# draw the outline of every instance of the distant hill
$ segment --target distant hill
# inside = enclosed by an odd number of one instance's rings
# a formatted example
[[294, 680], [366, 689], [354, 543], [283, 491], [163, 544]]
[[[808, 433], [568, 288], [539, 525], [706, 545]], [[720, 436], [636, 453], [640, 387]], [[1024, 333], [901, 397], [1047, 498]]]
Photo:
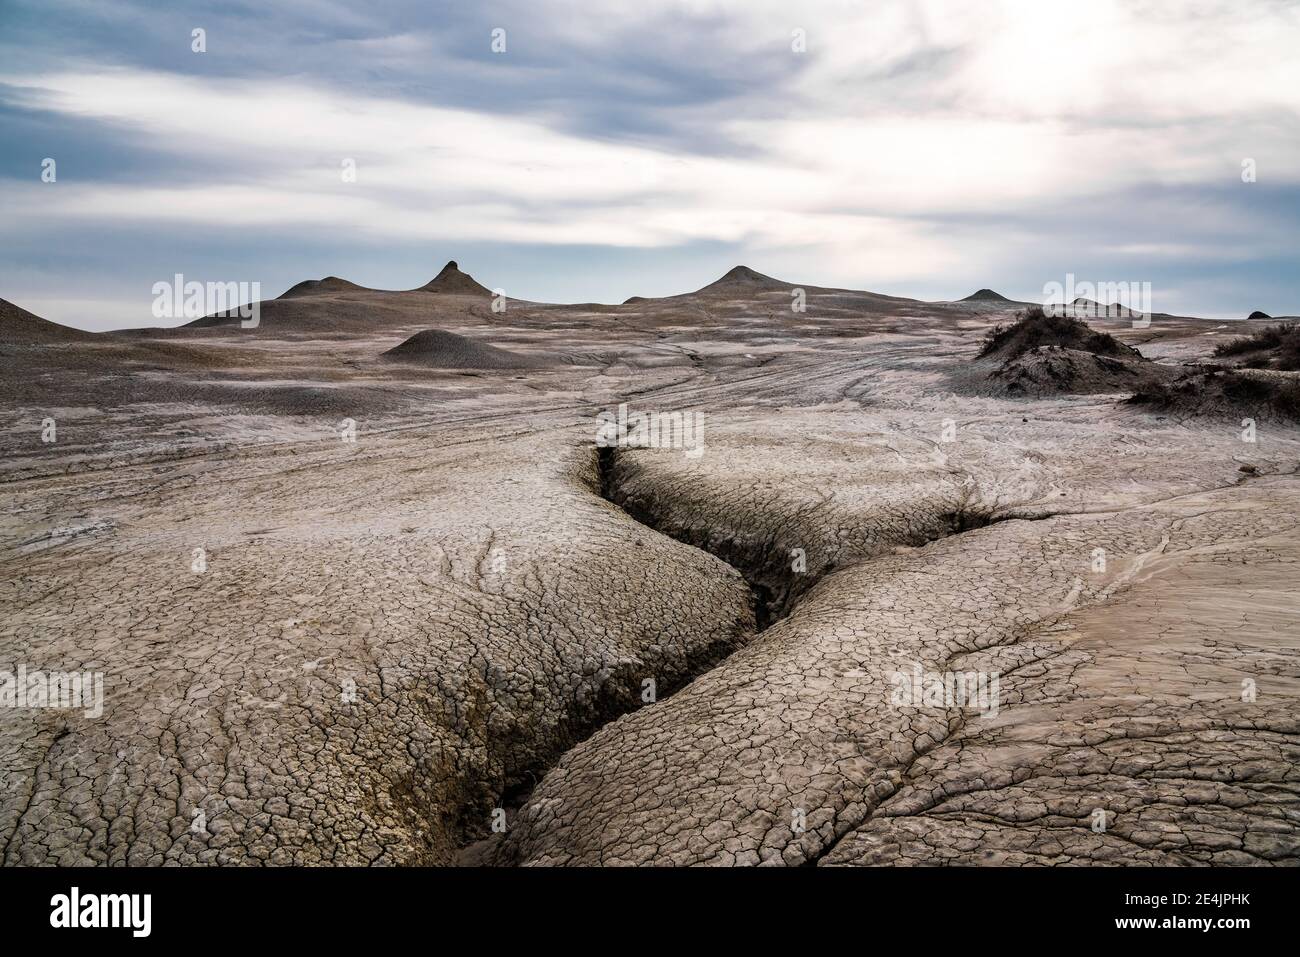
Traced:
[[795, 284], [782, 281], [758, 272], [744, 265], [739, 265], [734, 267], [718, 279], [698, 290], [697, 294], [714, 292], [723, 293], [782, 291], [795, 288]]
[[0, 345], [34, 345], [91, 341], [96, 339], [95, 334], [65, 326], [40, 317], [8, 301], [0, 299]]
[[287, 299], [310, 295], [327, 294], [356, 291], [367, 291], [366, 288], [338, 277], [329, 276], [319, 280], [307, 280], [298, 283], [281, 295], [278, 299]]
[[[449, 261], [434, 279], [412, 291], [431, 292], [450, 295], [469, 295], [491, 297], [491, 291], [460, 270], [455, 261]], [[313, 296], [355, 292], [385, 292], [359, 285], [335, 276], [329, 276], [319, 280], [306, 280], [298, 283], [277, 298], [283, 300]]]
[[494, 293], [460, 270], [456, 261], [449, 261], [435, 278], [419, 289], [422, 291], [453, 295], [469, 295], [491, 297]]
[[1014, 301], [993, 290], [988, 288], [981, 288], [974, 293], [960, 300], [962, 302], [1005, 302], [1010, 303]]
[[[279, 297], [259, 302], [259, 325], [247, 328], [254, 334], [323, 335], [345, 335], [354, 331], [413, 326], [439, 320], [431, 318], [429, 298], [420, 293], [432, 293], [449, 298], [433, 307], [436, 313], [462, 313], [469, 305], [469, 297], [489, 299], [493, 293], [459, 270], [456, 262], [450, 261], [432, 281], [414, 290], [383, 290], [364, 287], [334, 276], [298, 283]], [[245, 319], [235, 310], [226, 310], [187, 322], [173, 331], [241, 326]]]

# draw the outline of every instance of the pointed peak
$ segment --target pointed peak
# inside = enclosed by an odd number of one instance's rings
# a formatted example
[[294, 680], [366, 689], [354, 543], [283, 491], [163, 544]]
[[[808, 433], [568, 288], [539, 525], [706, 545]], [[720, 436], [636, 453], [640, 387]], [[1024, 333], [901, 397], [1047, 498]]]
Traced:
[[433, 280], [421, 287], [422, 291], [464, 295], [478, 295], [491, 296], [491, 292], [473, 279], [470, 275], [461, 271], [456, 260], [449, 260]]
[[775, 283], [779, 281], [742, 264], [735, 266], [720, 278], [717, 282], [762, 282]]
[[717, 280], [704, 287], [700, 292], [709, 291], [748, 290], [754, 291], [782, 290], [792, 288], [791, 284], [782, 281], [758, 272], [744, 265], [737, 265]]

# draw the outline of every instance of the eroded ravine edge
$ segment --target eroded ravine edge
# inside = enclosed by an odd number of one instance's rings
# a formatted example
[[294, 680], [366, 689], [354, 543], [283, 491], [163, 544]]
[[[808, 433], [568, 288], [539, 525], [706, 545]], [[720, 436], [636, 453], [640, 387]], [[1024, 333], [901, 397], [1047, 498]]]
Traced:
[[[641, 524], [658, 533], [701, 550], [737, 570], [755, 595], [755, 616], [760, 633], [790, 615], [802, 598], [832, 573], [878, 556], [879, 549], [848, 550], [837, 560], [795, 571], [788, 548], [774, 538], [753, 538], [725, 533], [712, 522], [695, 523], [670, 516], [676, 503], [665, 500], [651, 482], [629, 482], [620, 463], [625, 454], [614, 448], [597, 449], [601, 496]], [[978, 503], [973, 488], [964, 499], [936, 513], [926, 532], [893, 536], [884, 546], [921, 547], [929, 543], [1006, 520], [1030, 520], [1030, 516], [995, 514]], [[1054, 513], [1046, 512], [1033, 518], [1049, 518]]]
[[[677, 677], [672, 686], [660, 689], [655, 703], [661, 703], [702, 676], [723, 665], [729, 658], [793, 612], [803, 597], [834, 572], [873, 560], [879, 554], [847, 553], [835, 564], [793, 572], [784, 549], [771, 539], [745, 539], [743, 519], [731, 533], [702, 517], [684, 516], [671, 492], [664, 493], [656, 482], [636, 482], [628, 470], [637, 455], [614, 448], [593, 449], [594, 470], [587, 472], [586, 487], [650, 531], [699, 549], [735, 572], [751, 589], [756, 626], [743, 645], [707, 659]], [[916, 547], [1007, 521], [1042, 521], [1075, 513], [1069, 509], [1003, 507], [995, 511], [981, 502], [976, 484], [971, 482], [970, 493], [955, 502], [935, 503], [934, 522], [922, 541], [897, 541], [892, 544]], [[585, 729], [581, 738], [534, 769], [526, 786], [510, 788], [501, 796], [508, 813], [525, 806], [538, 783], [572, 751], [592, 735], [619, 718], [639, 709], [635, 706], [611, 710]], [[471, 844], [464, 862], [510, 864], [514, 861], [494, 859], [504, 840], [504, 834]], [[818, 853], [806, 863], [815, 864], [831, 852], [843, 834], [839, 833]], [[1149, 507], [1150, 503], [1139, 503], [1096, 511], [1113, 512]]]
[[[665, 517], [669, 510], [657, 500], [630, 496], [619, 473], [619, 459], [624, 453], [613, 447], [595, 448], [595, 481], [591, 490], [649, 531], [699, 549], [733, 570], [748, 586], [753, 597], [753, 611], [756, 627], [745, 644], [751, 643], [766, 631], [790, 615], [804, 596], [829, 575], [846, 567], [844, 562], [795, 573], [783, 559], [784, 552], [772, 543], [738, 543], [733, 539], [715, 537], [711, 528], [670, 522]], [[607, 713], [568, 748], [542, 767], [533, 769], [529, 785], [508, 787], [500, 796], [508, 815], [526, 804], [537, 784], [570, 752], [601, 729], [629, 712], [628, 708]], [[967, 502], [939, 516], [939, 532], [911, 544], [917, 546], [984, 527], [1002, 519]], [[509, 865], [515, 862], [499, 857], [506, 835], [496, 834], [470, 843], [461, 850], [457, 862], [467, 865]], [[661, 704], [700, 677], [723, 665], [739, 648], [727, 654], [702, 661], [700, 667], [684, 673], [669, 687], [660, 687], [655, 704]], [[857, 555], [848, 564], [869, 560], [872, 555]]]

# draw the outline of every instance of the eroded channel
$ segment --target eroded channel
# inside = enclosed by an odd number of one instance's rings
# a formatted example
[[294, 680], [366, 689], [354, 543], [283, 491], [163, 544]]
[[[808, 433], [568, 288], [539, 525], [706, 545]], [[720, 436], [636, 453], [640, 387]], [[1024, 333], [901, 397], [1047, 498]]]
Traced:
[[[750, 587], [754, 626], [746, 644], [792, 613], [803, 596], [840, 565], [826, 564], [819, 567], [797, 568], [780, 542], [718, 527], [703, 515], [693, 514], [655, 489], [653, 482], [631, 482], [630, 454], [614, 448], [595, 449], [595, 482], [592, 490], [654, 534], [660, 534], [703, 551], [730, 567]], [[508, 818], [527, 803], [538, 783], [572, 749], [610, 723], [634, 709], [611, 702], [596, 721], [584, 728], [581, 736], [567, 749], [507, 788], [499, 801]], [[924, 533], [900, 533], [898, 544], [918, 547], [931, 541], [983, 527], [995, 521], [985, 511], [964, 506], [937, 514]], [[508, 866], [515, 862], [502, 858], [504, 835], [496, 834], [465, 846], [458, 859], [460, 864]], [[654, 703], [662, 703], [696, 679], [723, 664], [738, 648], [732, 648], [719, 655], [702, 656], [669, 686], [660, 686]], [[872, 554], [857, 555], [853, 561], [870, 560]]]

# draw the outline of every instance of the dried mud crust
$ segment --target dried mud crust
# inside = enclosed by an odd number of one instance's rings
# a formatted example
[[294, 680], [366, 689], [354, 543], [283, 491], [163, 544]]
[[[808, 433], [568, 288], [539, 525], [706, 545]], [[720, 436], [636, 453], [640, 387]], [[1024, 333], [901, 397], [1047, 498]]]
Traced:
[[1137, 359], [1116, 358], [1082, 351], [1051, 346], [1041, 346], [1007, 361], [989, 374], [989, 381], [999, 386], [1009, 395], [1093, 394], [1135, 392], [1156, 387], [1179, 376], [1179, 368]]
[[[526, 803], [501, 855], [507, 862], [537, 864], [1151, 863], [1295, 864], [1300, 813], [1300, 658], [1292, 640], [1300, 605], [1290, 584], [1300, 562], [1300, 486], [1288, 478], [1092, 514], [1005, 522], [833, 572], [812, 589], [787, 618], [668, 701], [623, 717], [565, 755]], [[927, 671], [1000, 672], [1003, 702], [997, 716], [892, 705], [887, 673], [917, 662]], [[1098, 548], [1110, 557], [1104, 573], [1090, 565]], [[1246, 679], [1258, 683], [1257, 699], [1241, 700]], [[1105, 829], [1092, 829], [1100, 808]]]
[[[323, 283], [265, 307], [259, 328], [205, 326], [0, 349], [0, 483], [0, 664], [104, 671], [105, 716], [0, 709], [0, 860], [9, 863], [414, 863], [501, 862], [906, 862], [1104, 860], [1102, 840], [1073, 830], [1095, 790], [1069, 762], [1108, 763], [1107, 838], [1173, 860], [1171, 822], [1193, 837], [1181, 860], [1288, 861], [1293, 763], [1284, 748], [1298, 615], [1275, 583], [1287, 564], [1295, 504], [1284, 489], [1300, 458], [1300, 431], [1263, 420], [1248, 446], [1236, 421], [1161, 418], [1108, 397], [953, 395], [950, 380], [1016, 303], [936, 304], [808, 286], [808, 313], [792, 314], [789, 293], [742, 270], [704, 294], [614, 306], [511, 304], [499, 315], [480, 297], [427, 289], [390, 293]], [[994, 724], [953, 715], [883, 713], [871, 667], [880, 648], [957, 662], [973, 646], [1017, 689]], [[706, 413], [703, 457], [656, 449], [608, 455], [602, 481], [591, 444], [596, 414], [628, 401], [635, 409]], [[529, 370], [439, 370], [378, 361], [377, 356], [430, 325], [532, 357], [572, 357]], [[1219, 335], [1213, 322], [1166, 319], [1137, 334], [1124, 323], [1097, 324], [1152, 355], [1202, 360]], [[1210, 699], [1240, 659], [1258, 672], [1259, 702], [1239, 714]], [[481, 841], [497, 806], [507, 810], [509, 841]], [[1094, 577], [1083, 548], [1109, 548], [1111, 572]], [[993, 802], [1033, 790], [1049, 814]], [[1055, 677], [1046, 696], [1024, 682], [1036, 668]], [[809, 828], [785, 833], [797, 797]], [[343, 417], [356, 422], [357, 444], [338, 441]], [[41, 442], [44, 418], [58, 419], [58, 443]], [[1244, 514], [1206, 527], [1226, 501]], [[194, 548], [206, 549], [207, 571], [190, 571]], [[1250, 760], [1225, 765], [1224, 740]], [[1168, 532], [1171, 542], [1124, 576]]]
[[[488, 832], [492, 811], [512, 789], [525, 788], [566, 749], [612, 716], [638, 703], [648, 677], [663, 695], [739, 646], [753, 633], [752, 596], [738, 574], [708, 554], [650, 533], [594, 494], [591, 448], [527, 436], [496, 452], [444, 433], [436, 444], [402, 438], [224, 463], [217, 483], [202, 464], [62, 480], [61, 501], [71, 527], [78, 512], [93, 512], [103, 520], [74, 539], [44, 548], [13, 540], [4, 555], [3, 636], [7, 657], [42, 667], [104, 671], [106, 708], [99, 720], [64, 711], [0, 710], [0, 854], [5, 864], [368, 863], [450, 862], [459, 846]], [[206, 572], [189, 570], [194, 547], [206, 548]], [[354, 680], [355, 704], [342, 697]]]

